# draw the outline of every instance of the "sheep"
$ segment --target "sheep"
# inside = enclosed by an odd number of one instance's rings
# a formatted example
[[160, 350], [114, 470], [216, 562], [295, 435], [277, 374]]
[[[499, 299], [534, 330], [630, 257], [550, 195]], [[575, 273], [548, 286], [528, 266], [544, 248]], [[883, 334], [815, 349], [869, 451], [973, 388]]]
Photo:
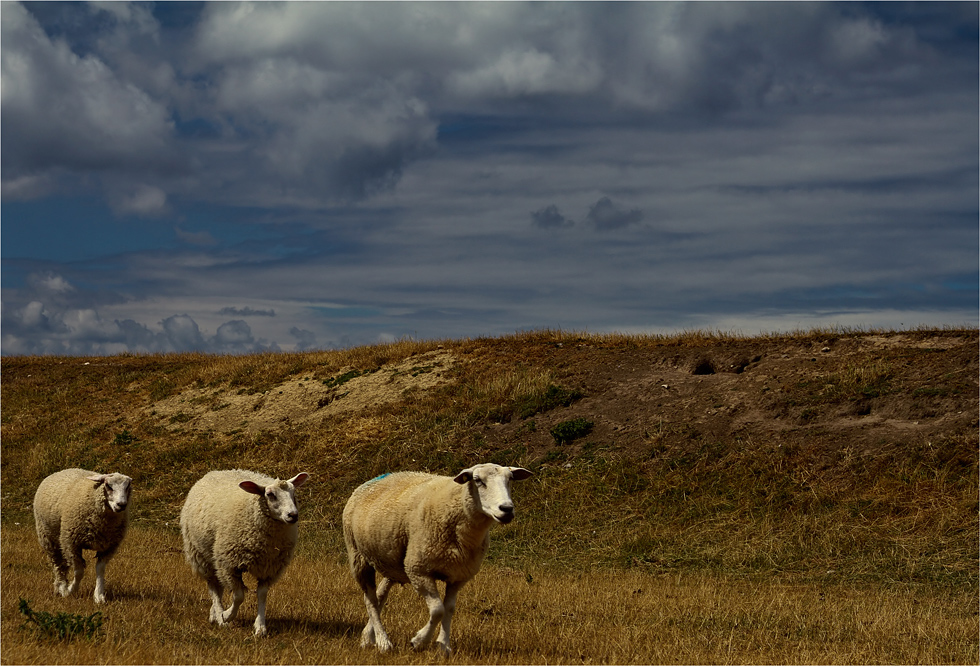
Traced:
[[[303, 472], [284, 482], [246, 469], [211, 471], [197, 481], [188, 493], [180, 515], [180, 524], [186, 561], [195, 573], [205, 580], [212, 600], [209, 621], [221, 625], [231, 622], [236, 617], [245, 592], [242, 576], [246, 572], [254, 576], [257, 582], [257, 614], [254, 624], [254, 636], [265, 636], [267, 632], [265, 617], [268, 589], [282, 574], [291, 559], [298, 537], [298, 508], [295, 498], [295, 489], [303, 485], [310, 476]], [[232, 591], [232, 604], [226, 611], [223, 607], [222, 598], [225, 589]]]
[[[369, 619], [361, 635], [361, 647], [376, 645], [382, 653], [394, 648], [381, 622], [380, 615], [392, 583], [411, 584], [428, 605], [429, 621], [410, 641], [415, 650], [428, 646], [439, 626], [437, 644], [445, 655], [451, 654], [450, 628], [457, 596], [461, 589], [479, 570], [489, 544], [489, 530], [494, 522], [505, 524], [514, 520], [514, 506], [510, 496], [510, 481], [527, 479], [532, 474], [525, 468], [480, 464], [463, 470], [453, 478], [417, 472], [400, 472], [380, 476], [361, 485], [351, 494], [343, 513], [343, 530], [351, 572], [363, 593]], [[446, 586], [444, 600], [440, 600], [436, 581], [444, 581]], [[375, 572], [382, 575], [381, 583], [375, 587]]]
[[[56, 595], [67, 597], [79, 587], [86, 565], [83, 555], [83, 549], [96, 551], [96, 583], [93, 598], [98, 605], [106, 601], [104, 573], [107, 564], [116, 552], [126, 533], [132, 478], [119, 473], [103, 474], [83, 469], [71, 468], [54, 473], [42, 480], [34, 496], [33, 509], [38, 540], [54, 568], [54, 589]], [[71, 557], [74, 570], [72, 582], [67, 581], [68, 557]]]

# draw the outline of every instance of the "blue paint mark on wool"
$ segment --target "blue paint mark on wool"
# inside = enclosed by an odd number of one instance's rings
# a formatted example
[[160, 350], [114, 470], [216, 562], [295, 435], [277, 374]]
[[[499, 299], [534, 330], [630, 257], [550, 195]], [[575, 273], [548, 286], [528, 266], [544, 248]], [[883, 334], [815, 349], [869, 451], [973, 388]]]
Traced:
[[387, 473], [380, 475], [370, 480], [368, 483], [374, 482], [384, 478], [390, 475], [390, 473]]

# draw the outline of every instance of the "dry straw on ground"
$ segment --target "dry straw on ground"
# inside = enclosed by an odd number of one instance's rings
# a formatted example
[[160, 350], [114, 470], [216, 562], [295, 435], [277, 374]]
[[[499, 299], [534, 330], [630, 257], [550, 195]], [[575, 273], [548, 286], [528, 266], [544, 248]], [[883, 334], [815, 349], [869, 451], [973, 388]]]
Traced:
[[[700, 331], [672, 337], [604, 336], [546, 331], [495, 339], [398, 343], [333, 352], [222, 357], [195, 355], [2, 359], [2, 512], [0, 516], [0, 663], [431, 663], [437, 653], [406, 648], [426, 614], [414, 591], [396, 590], [386, 611], [386, 624], [399, 649], [387, 656], [357, 646], [366, 610], [346, 567], [339, 522], [343, 503], [355, 486], [381, 472], [410, 468], [449, 474], [480, 460], [524, 466], [536, 475], [513, 489], [519, 517], [510, 525], [495, 528], [485, 568], [462, 593], [453, 628], [456, 663], [978, 663], [978, 333], [974, 328], [899, 332], [827, 330], [754, 338]], [[188, 489], [206, 470], [244, 466], [285, 478], [307, 470], [312, 480], [298, 492], [301, 518], [298, 557], [269, 595], [267, 639], [253, 639], [254, 593], [232, 627], [210, 626], [205, 588], [184, 563], [175, 519]], [[34, 536], [29, 502], [41, 478], [72, 465], [133, 476], [132, 532], [107, 571], [110, 600], [98, 636], [61, 641], [35, 635], [17, 611], [22, 597], [36, 610], [92, 615], [92, 567], [76, 597], [54, 598], [50, 572]], [[550, 434], [557, 425], [579, 419], [594, 426], [561, 443]]]
[[[976, 656], [976, 619], [969, 595], [939, 597], [911, 587], [871, 588], [819, 583], [802, 584], [776, 579], [741, 580], [705, 573], [654, 575], [640, 571], [562, 572], [489, 566], [464, 590], [454, 623], [454, 663], [968, 663]], [[248, 597], [239, 619], [227, 628], [207, 625], [208, 600], [203, 585], [188, 573], [179, 550], [178, 534], [136, 529], [110, 576], [111, 600], [104, 608], [104, 634], [93, 640], [54, 641], [20, 630], [12, 614], [18, 595], [28, 597], [37, 607], [86, 614], [92, 612], [90, 579], [74, 599], [53, 600], [31, 530], [23, 526], [3, 529], [3, 561], [24, 563], [5, 567], [2, 593], [3, 663], [429, 663], [438, 658], [434, 651], [412, 652], [407, 641], [424, 622], [425, 610], [412, 590], [396, 588], [386, 610], [386, 622], [398, 649], [388, 656], [359, 648], [359, 634], [367, 615], [346, 568], [333, 553], [323, 554], [304, 549], [269, 595], [269, 638], [254, 639], [250, 626], [255, 613], [254, 594]]]

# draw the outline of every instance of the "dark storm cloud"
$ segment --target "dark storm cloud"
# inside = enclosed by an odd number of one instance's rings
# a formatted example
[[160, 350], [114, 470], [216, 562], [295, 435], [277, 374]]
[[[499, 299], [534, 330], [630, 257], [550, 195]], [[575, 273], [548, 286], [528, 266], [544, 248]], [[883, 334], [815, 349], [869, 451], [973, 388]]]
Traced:
[[215, 335], [215, 343], [220, 351], [228, 353], [240, 353], [249, 351], [253, 349], [255, 341], [252, 335], [251, 329], [245, 321], [241, 320], [232, 320], [219, 326]]
[[622, 209], [616, 205], [607, 197], [601, 197], [590, 209], [586, 219], [599, 231], [607, 231], [621, 229], [639, 223], [643, 218], [642, 212], [636, 209], [626, 210]]
[[167, 107], [127, 81], [95, 55], [77, 56], [64, 41], [52, 41], [29, 13], [18, 3], [2, 3], [3, 80], [2, 123], [4, 129], [3, 166], [5, 183], [58, 169], [78, 172], [82, 171], [131, 170], [156, 174], [175, 171], [181, 163], [172, 147], [172, 124]]
[[172, 315], [161, 322], [164, 334], [170, 344], [174, 349], [191, 350], [203, 350], [205, 345], [204, 339], [196, 322], [189, 315]]
[[547, 229], [553, 229], [568, 228], [574, 226], [574, 222], [562, 215], [556, 205], [550, 205], [546, 207], [531, 213], [532, 224], [538, 228]]
[[[313, 205], [362, 199], [395, 186], [409, 166], [435, 150], [438, 115], [486, 109], [489, 102], [502, 111], [535, 99], [546, 104], [550, 115], [571, 120], [619, 109], [629, 113], [717, 113], [745, 108], [771, 107], [863, 93], [871, 76], [877, 86], [922, 85], [907, 73], [930, 53], [915, 37], [915, 11], [838, 12], [833, 5], [632, 3], [611, 8], [581, 5], [487, 7], [475, 17], [467, 6], [422, 6], [210, 3], [192, 11], [125, 3], [52, 7], [4, 3], [5, 94], [3, 102], [5, 190], [27, 197], [61, 170], [101, 172], [107, 194], [121, 211], [163, 203], [176, 194], [240, 203]], [[623, 39], [623, 34], [645, 35], [643, 40]]]
[[315, 332], [294, 327], [289, 330], [289, 334], [296, 339], [296, 346], [297, 350], [308, 350], [317, 348], [317, 341]]
[[94, 355], [119, 353], [124, 351], [147, 352], [198, 351], [214, 353], [240, 353], [278, 349], [277, 345], [254, 337], [248, 325], [242, 320], [232, 320], [219, 325], [214, 335], [205, 335], [194, 318], [185, 314], [172, 315], [159, 322], [156, 331], [134, 320], [105, 318], [98, 311], [119, 302], [119, 297], [95, 294], [78, 289], [62, 276], [52, 272], [40, 272], [29, 275], [24, 289], [17, 294], [21, 300], [5, 298], [0, 323], [3, 334], [3, 354], [51, 354]]
[[2, 10], [2, 186], [4, 211], [2, 353], [106, 353], [189, 349], [235, 353], [283, 346], [292, 350], [393, 339], [498, 334], [535, 326], [615, 330], [735, 326], [759, 330], [813, 325], [975, 320], [978, 294], [978, 3], [113, 3], [4, 4]]
[[272, 317], [276, 316], [274, 310], [258, 310], [248, 307], [241, 308], [231, 307], [225, 307], [218, 311], [220, 315], [237, 316], [242, 317], [251, 316]]

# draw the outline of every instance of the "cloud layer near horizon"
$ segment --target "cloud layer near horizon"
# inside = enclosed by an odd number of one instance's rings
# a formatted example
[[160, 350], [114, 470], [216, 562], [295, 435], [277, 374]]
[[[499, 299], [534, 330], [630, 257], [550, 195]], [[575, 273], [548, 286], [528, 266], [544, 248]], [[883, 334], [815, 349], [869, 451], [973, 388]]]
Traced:
[[310, 349], [415, 337], [438, 338], [493, 335], [531, 328], [652, 332], [696, 327], [765, 331], [836, 325], [875, 327], [976, 324], [978, 296], [978, 21], [976, 4], [719, 3], [50, 3], [5, 3], [2, 10], [3, 354], [97, 354], [137, 351]]

